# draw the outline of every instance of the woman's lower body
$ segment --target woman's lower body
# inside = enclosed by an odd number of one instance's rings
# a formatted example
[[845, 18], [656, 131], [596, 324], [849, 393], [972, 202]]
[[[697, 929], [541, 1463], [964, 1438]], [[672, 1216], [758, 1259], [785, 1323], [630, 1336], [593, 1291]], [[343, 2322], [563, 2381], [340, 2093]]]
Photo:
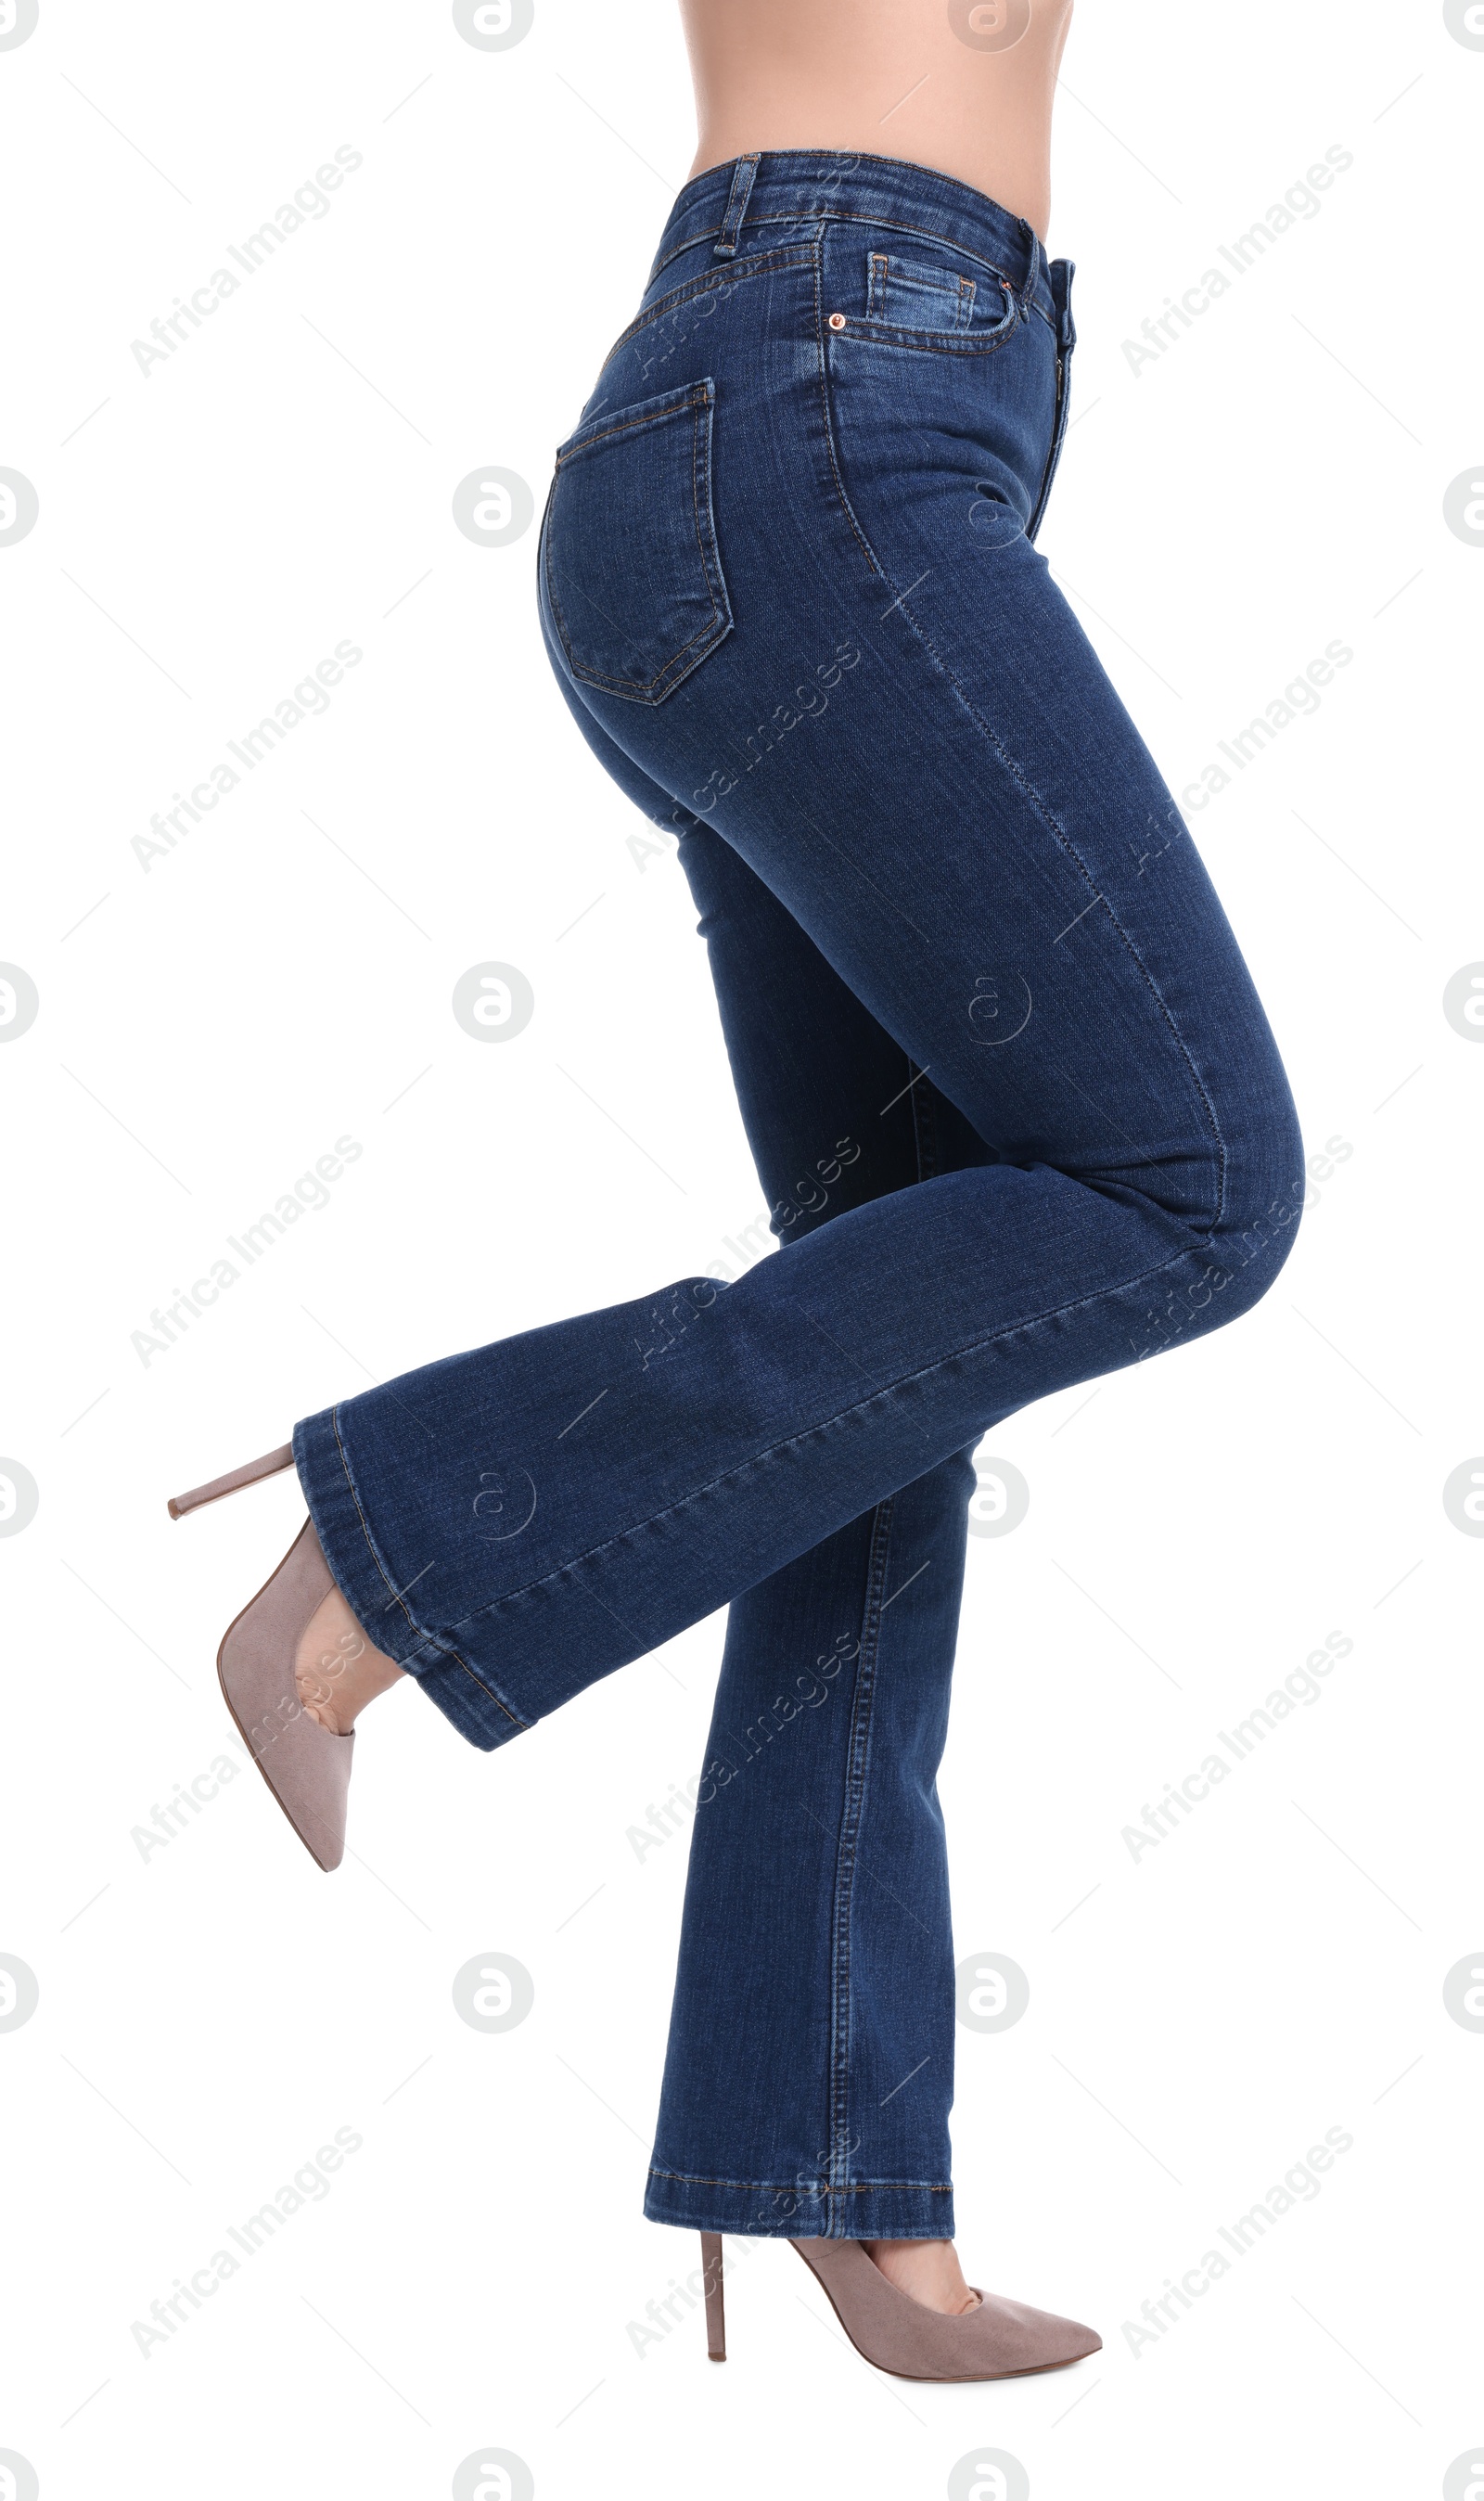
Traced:
[[612, 351], [557, 469], [540, 552], [542, 622], [564, 695], [601, 763], [677, 845], [708, 943], [734, 1076], [780, 1249], [728, 1287], [698, 1278], [430, 1365], [298, 1424], [293, 1450], [325, 1558], [362, 1626], [477, 1746], [491, 1749], [722, 1604], [731, 1605], [721, 1678], [697, 1797], [677, 1990], [645, 2212], [705, 2230], [865, 2240], [951, 2237], [952, 1945], [937, 1772], [946, 1721], [974, 1442], [1026, 1403], [1197, 1337], [1253, 1303], [1287, 1254], [1303, 1197], [1302, 1150], [1287, 1083], [1241, 956], [1171, 797], [1032, 542], [1066, 427], [1070, 277], [1022, 223], [956, 182], [893, 160], [785, 152], [709, 172], [679, 195], [639, 317]]

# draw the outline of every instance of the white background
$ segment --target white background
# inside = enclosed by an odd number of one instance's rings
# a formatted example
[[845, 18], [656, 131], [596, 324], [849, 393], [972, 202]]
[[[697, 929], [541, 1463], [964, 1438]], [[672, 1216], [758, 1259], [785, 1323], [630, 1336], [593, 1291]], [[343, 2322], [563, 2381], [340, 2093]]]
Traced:
[[[1484, 1951], [1478, 1823], [1477, 1592], [1484, 1547], [1444, 1516], [1443, 1480], [1484, 1446], [1476, 1336], [1480, 1050], [1444, 1020], [1443, 984], [1484, 951], [1475, 797], [1465, 750], [1484, 555], [1444, 527], [1444, 489], [1480, 453], [1473, 162], [1484, 62], [1429, 4], [1251, 12], [1079, 0], [1058, 113], [1052, 249], [1077, 259], [1073, 425], [1041, 543], [1176, 791], [1334, 638], [1354, 663], [1192, 826], [1256, 972], [1316, 1151], [1345, 1141], [1275, 1291], [1236, 1331], [1020, 1415], [994, 1441], [1032, 1487], [1023, 1527], [972, 1545], [945, 1797], [959, 1951], [1009, 1953], [1030, 1975], [1030, 2011], [1005, 2034], [961, 2031], [955, 2146], [960, 2242], [973, 2281], [1100, 2324], [1105, 2351], [1073, 2372], [987, 2387], [913, 2387], [867, 2370], [788, 2251], [737, 2244], [728, 2367], [710, 2368], [697, 2317], [637, 2353], [627, 2326], [697, 2262], [694, 2243], [641, 2218], [683, 1882], [684, 1834], [639, 1859], [626, 1832], [698, 1764], [723, 1626], [709, 1620], [493, 1758], [471, 1751], [411, 1688], [379, 1705], [361, 1734], [346, 1865], [328, 1885], [247, 1774], [146, 1860], [130, 1833], [223, 1751], [214, 1649], [302, 1517], [291, 1477], [176, 1526], [164, 1496], [283, 1440], [295, 1418], [427, 1358], [707, 1268], [759, 1211], [687, 892], [571, 730], [536, 635], [530, 534], [489, 550], [454, 530], [452, 490], [482, 462], [544, 483], [609, 341], [630, 315], [694, 132], [683, 49], [668, 5], [545, 0], [516, 49], [474, 50], [439, 5], [268, 0], [253, 10], [43, 4], [36, 33], [0, 56], [0, 212], [7, 240], [0, 460], [35, 483], [41, 518], [0, 560], [10, 854], [1, 950], [41, 990], [35, 1025], [4, 1050], [10, 1340], [0, 1446], [41, 1487], [35, 1521], [0, 1548], [6, 1588], [0, 1946], [38, 1975], [39, 2011], [1, 2040], [0, 2445], [31, 2461], [45, 2497], [443, 2494], [480, 2443], [524, 2458], [540, 2494], [944, 2493], [953, 2465], [987, 2443], [1020, 2459], [1035, 2496], [1431, 2494], [1484, 2425], [1478, 2384], [1478, 2113], [1484, 2041], [1444, 2010], [1444, 1974]], [[344, 638], [363, 662], [191, 839], [144, 870], [130, 842]], [[1356, 162], [1250, 275], [1136, 380], [1121, 344], [1335, 144]], [[130, 1335], [346, 1132], [365, 1150], [329, 1194], [167, 1352], [142, 1364]], [[344, 144], [365, 157], [332, 204], [146, 380], [129, 348]], [[1354, 1651], [1230, 1781], [1136, 1864], [1120, 1833], [1335, 1629]], [[317, 2202], [145, 2358], [130, 2330], [343, 2125], [365, 2140]], [[1136, 2354], [1122, 2329], [1333, 2126], [1354, 2147], [1213, 2290]], [[457, 976], [488, 957], [522, 968], [537, 1013], [506, 1048], [468, 1039], [448, 1008]], [[489, 1950], [525, 1962], [535, 2012], [492, 2038], [455, 2016], [452, 1973]]]

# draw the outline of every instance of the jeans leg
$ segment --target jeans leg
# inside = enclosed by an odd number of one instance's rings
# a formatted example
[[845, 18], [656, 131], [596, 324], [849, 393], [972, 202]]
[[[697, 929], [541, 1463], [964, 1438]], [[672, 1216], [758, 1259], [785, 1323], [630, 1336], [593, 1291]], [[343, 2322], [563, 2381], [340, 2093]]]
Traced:
[[943, 1826], [934, 1782], [946, 1727], [972, 1474], [967, 1453], [940, 1465], [733, 1603], [693, 1831], [676, 1986], [645, 2213], [655, 2221], [780, 2237], [948, 2238], [954, 2231], [948, 2131], [954, 2051], [953, 1960]]
[[[651, 2219], [697, 2228], [781, 2236], [951, 2237], [953, 2229], [948, 2133], [954, 2052], [953, 1967], [944, 1834], [936, 1790], [955, 1651], [973, 1470], [965, 1451], [932, 1469], [733, 1601], [693, 1829], [671, 2033], [645, 2210]], [[740, 1106], [781, 1250], [866, 1200], [992, 1159], [992, 1150], [864, 1009], [768, 888], [706, 822], [668, 800], [573, 701], [574, 716], [601, 763], [646, 814], [676, 836], [705, 938]]]
[[[697, 1804], [668, 2057], [645, 2209], [651, 2219], [708, 2229], [788, 2236], [950, 2237], [953, 2230], [948, 2137], [953, 2073], [953, 1968], [944, 1835], [934, 1783], [947, 1720], [973, 1470], [960, 1452], [734, 1600]], [[785, 1247], [846, 1205], [989, 1158], [989, 1149], [865, 1012], [767, 888], [709, 826], [688, 817], [678, 850], [701, 917], [750, 1144]], [[839, 1184], [827, 1189], [816, 1175], [846, 1155]]]

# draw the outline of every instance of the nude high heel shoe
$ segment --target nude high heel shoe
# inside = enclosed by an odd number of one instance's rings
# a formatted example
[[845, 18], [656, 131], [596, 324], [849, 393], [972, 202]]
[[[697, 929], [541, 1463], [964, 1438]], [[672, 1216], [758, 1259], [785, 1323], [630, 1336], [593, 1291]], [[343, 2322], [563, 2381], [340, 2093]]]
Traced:
[[[1102, 2338], [1088, 2326], [980, 2291], [975, 2309], [956, 2317], [932, 2311], [889, 2283], [859, 2240], [796, 2239], [792, 2246], [817, 2278], [850, 2342], [864, 2358], [884, 2372], [916, 2380], [941, 2382], [996, 2379], [1062, 2368], [1102, 2349]], [[709, 2354], [712, 2360], [725, 2360], [721, 2235], [701, 2233]]]
[[[218, 1678], [230, 1714], [273, 1794], [318, 1866], [330, 1873], [342, 1862], [354, 1734], [334, 1735], [312, 1717], [299, 1700], [294, 1673], [298, 1640], [334, 1583], [312, 1521], [308, 1519], [274, 1574], [226, 1630], [217, 1653]], [[173, 1518], [292, 1465], [291, 1444], [169, 1501]]]

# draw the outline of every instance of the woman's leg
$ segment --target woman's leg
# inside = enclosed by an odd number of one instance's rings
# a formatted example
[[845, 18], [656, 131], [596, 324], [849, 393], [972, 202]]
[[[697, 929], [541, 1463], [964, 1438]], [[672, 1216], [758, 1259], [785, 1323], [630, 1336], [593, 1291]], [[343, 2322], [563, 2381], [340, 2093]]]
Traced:
[[[947, 1720], [973, 1473], [961, 1451], [733, 1600], [693, 1825], [676, 1999], [645, 2210], [652, 2219], [705, 2230], [946, 2243], [954, 2235], [948, 2124], [953, 2093], [953, 1961], [944, 1838], [935, 1784]], [[738, 1100], [781, 1252], [855, 1206], [993, 1158], [992, 1150], [865, 1010], [776, 899], [714, 829], [650, 784], [569, 694], [576, 721], [606, 772], [674, 839], [700, 917]], [[955, 2257], [945, 2251], [908, 2289], [947, 2310], [969, 2303]]]
[[[947, 1718], [973, 1472], [963, 1453], [946, 1460], [733, 1600], [693, 1830], [676, 1994], [645, 2211], [654, 2219], [710, 2230], [945, 2241], [954, 2233], [947, 2130], [953, 2081], [953, 1965], [943, 1831], [934, 1784]], [[808, 1234], [867, 1201], [987, 1160], [991, 1150], [863, 1009], [778, 903], [710, 827], [675, 812], [680, 857], [697, 905], [748, 1137], [786, 1261]], [[605, 759], [640, 799], [621, 758]]]
[[742, 2233], [893, 2240], [952, 2238], [954, 2229], [948, 2124], [953, 2090], [954, 1982], [944, 1832], [935, 1784], [947, 1722], [972, 1470], [963, 1456], [934, 1469], [733, 1603], [692, 1837], [676, 1999], [644, 2211], [655, 2220]]

